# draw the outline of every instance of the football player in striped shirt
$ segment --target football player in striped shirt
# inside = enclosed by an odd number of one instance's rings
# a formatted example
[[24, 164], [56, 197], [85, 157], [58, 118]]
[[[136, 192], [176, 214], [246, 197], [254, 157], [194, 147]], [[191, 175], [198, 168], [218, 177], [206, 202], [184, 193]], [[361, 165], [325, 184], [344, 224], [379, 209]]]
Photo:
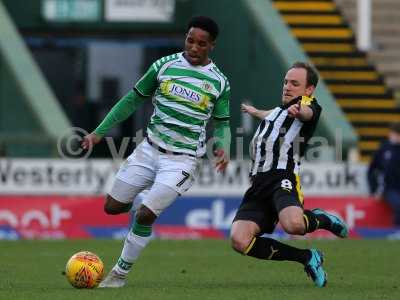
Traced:
[[206, 126], [209, 120], [213, 118], [216, 162], [217, 171], [223, 171], [228, 163], [231, 134], [229, 124], [229, 110], [230, 88], [229, 81], [209, 57], [209, 53], [215, 46], [218, 30], [217, 24], [208, 17], [200, 16], [194, 18], [189, 22], [183, 52], [170, 55], [155, 61], [131, 91], [116, 104], [94, 132], [84, 137], [82, 146], [86, 148], [98, 143], [111, 128], [131, 115], [139, 105], [152, 98], [154, 110], [147, 128], [147, 137], [132, 153], [116, 175], [115, 181], [106, 199], [105, 210], [106, 214], [117, 214], [129, 211], [133, 200], [143, 189], [150, 189], [143, 197], [143, 201], [136, 213], [134, 224], [126, 238], [122, 252], [116, 264], [104, 280], [100, 283], [99, 287], [122, 287], [126, 282], [127, 275], [139, 255], [150, 240], [152, 232], [152, 225], [160, 214], [180, 195], [187, 191], [192, 185], [196, 175], [200, 158], [206, 153]]
[[231, 230], [232, 247], [240, 253], [260, 259], [273, 260], [286, 260], [298, 262], [304, 265], [306, 273], [312, 278], [316, 286], [323, 287], [326, 283], [326, 274], [322, 267], [323, 259], [322, 253], [315, 249], [299, 249], [261, 235], [273, 232], [278, 221], [287, 234], [302, 235], [320, 229], [328, 230], [340, 237], [347, 237], [348, 231], [346, 224], [339, 218], [320, 209], [308, 210], [303, 209], [303, 200], [298, 173], [300, 163], [299, 159], [304, 155], [307, 143], [313, 134], [320, 116], [321, 108], [317, 101], [312, 95], [318, 83], [318, 76], [316, 72], [309, 64], [298, 62], [291, 66], [284, 78], [282, 96], [282, 105], [268, 111], [259, 110], [250, 105], [242, 104], [242, 110], [262, 120], [251, 142], [251, 155], [252, 161], [251, 172], [252, 184], [245, 194], [234, 220]]

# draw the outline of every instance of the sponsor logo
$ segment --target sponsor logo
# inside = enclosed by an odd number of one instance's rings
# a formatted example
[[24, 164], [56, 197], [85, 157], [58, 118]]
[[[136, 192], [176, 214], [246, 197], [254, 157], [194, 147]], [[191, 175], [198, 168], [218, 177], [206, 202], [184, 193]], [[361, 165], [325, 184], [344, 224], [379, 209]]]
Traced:
[[14, 228], [30, 228], [34, 224], [39, 224], [41, 228], [46, 229], [53, 228], [51, 229], [59, 228], [63, 220], [71, 219], [72, 215], [69, 210], [62, 209], [60, 205], [56, 204], [51, 204], [49, 213], [47, 213], [42, 209], [31, 209], [27, 210], [20, 215], [17, 214], [10, 210], [6, 209], [0, 209], [0, 224], [7, 224]]
[[204, 208], [194, 209], [188, 212], [185, 219], [185, 225], [189, 227], [200, 228], [213, 228], [223, 230], [229, 230], [236, 212], [236, 209], [228, 211], [225, 206], [225, 201], [221, 199], [213, 201], [210, 208]]
[[171, 81], [166, 81], [161, 84], [161, 89], [162, 93], [168, 95], [178, 97], [195, 103], [199, 106], [203, 108], [207, 107], [210, 100], [208, 96], [204, 95], [193, 90], [189, 88]]
[[311, 104], [314, 99], [313, 97], [302, 96], [301, 100], [301, 104], [304, 105], [311, 105]]
[[201, 101], [202, 95], [190, 89], [174, 83], [170, 86], [170, 91], [169, 89], [170, 94], [177, 96], [179, 96], [185, 99], [193, 101], [198, 103]]
[[117, 167], [108, 161], [87, 160], [75, 163], [71, 163], [61, 160], [0, 160], [0, 187], [1, 185], [0, 193], [25, 194], [30, 193], [34, 194], [61, 193], [70, 193], [74, 194], [78, 193], [90, 194], [105, 193], [107, 183], [112, 182], [112, 178], [117, 168]]
[[[119, 166], [111, 160], [88, 160], [73, 162], [54, 159], [44, 160], [36, 160], [18, 159], [12, 160], [0, 159], [0, 194], [6, 195], [13, 194], [25, 195], [32, 194], [36, 195], [63, 194], [84, 195], [105, 194], [111, 188], [114, 175]], [[323, 164], [315, 164], [303, 163], [300, 174], [302, 189], [306, 197], [316, 195], [325, 195], [329, 196], [336, 195], [368, 195], [368, 187], [366, 177], [367, 165], [327, 163]], [[212, 161], [204, 160], [199, 169], [199, 175], [192, 188], [188, 191], [187, 195], [242, 196], [250, 185], [249, 178], [249, 161], [231, 161], [226, 171], [219, 174], [215, 171]]]
[[45, 196], [4, 196], [0, 198], [0, 239], [25, 238], [29, 239], [34, 238], [85, 238], [93, 236], [97, 237], [114, 237], [115, 233], [126, 227], [129, 222], [129, 216], [125, 214], [111, 219], [106, 216], [103, 211], [103, 197], [89, 197], [85, 196], [79, 197], [67, 196], [69, 197]]

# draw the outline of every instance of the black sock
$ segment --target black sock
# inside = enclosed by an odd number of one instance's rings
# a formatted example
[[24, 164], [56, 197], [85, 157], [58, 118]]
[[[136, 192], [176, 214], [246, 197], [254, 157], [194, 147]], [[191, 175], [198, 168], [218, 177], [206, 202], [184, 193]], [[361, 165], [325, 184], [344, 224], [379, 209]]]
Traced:
[[301, 249], [290, 246], [282, 243], [273, 239], [264, 237], [255, 237], [247, 250], [246, 255], [261, 259], [283, 261], [281, 260], [295, 261], [300, 263], [305, 264], [309, 261], [310, 257], [310, 251], [306, 249]]
[[305, 233], [308, 233], [313, 232], [319, 228], [319, 220], [318, 220], [316, 215], [309, 210], [304, 210], [303, 215], [304, 220], [305, 224]]
[[323, 229], [330, 230], [332, 224], [329, 218], [321, 214], [314, 214], [312, 211], [308, 210], [304, 210], [304, 214], [303, 216], [305, 221], [306, 227], [306, 233], [309, 233], [314, 231], [318, 229]]

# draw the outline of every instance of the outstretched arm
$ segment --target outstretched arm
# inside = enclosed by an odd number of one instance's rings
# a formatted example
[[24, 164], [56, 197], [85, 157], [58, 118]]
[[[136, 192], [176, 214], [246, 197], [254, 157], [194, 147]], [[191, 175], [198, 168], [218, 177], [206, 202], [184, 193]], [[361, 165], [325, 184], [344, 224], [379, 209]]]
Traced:
[[251, 105], [243, 103], [241, 105], [241, 111], [249, 114], [254, 117], [258, 118], [262, 120], [269, 115], [272, 111], [273, 110], [264, 111], [266, 110], [260, 110]]
[[301, 103], [299, 103], [291, 105], [288, 109], [288, 114], [290, 117], [299, 119], [301, 121], [308, 121], [312, 119], [314, 113], [312, 109], [309, 106], [300, 104]]
[[215, 153], [217, 159], [215, 164], [217, 171], [221, 172], [225, 170], [229, 162], [230, 157], [230, 153], [231, 133], [230, 128], [229, 119], [224, 120], [214, 119], [214, 129], [213, 136], [215, 139], [215, 144], [216, 148]]
[[144, 102], [146, 98], [141, 96], [135, 91], [131, 90], [116, 103], [111, 110], [97, 128], [91, 133], [83, 138], [82, 145], [83, 149], [87, 149], [96, 144], [100, 142], [101, 138], [112, 128], [119, 123], [123, 121], [129, 117], [137, 108], [140, 105]]

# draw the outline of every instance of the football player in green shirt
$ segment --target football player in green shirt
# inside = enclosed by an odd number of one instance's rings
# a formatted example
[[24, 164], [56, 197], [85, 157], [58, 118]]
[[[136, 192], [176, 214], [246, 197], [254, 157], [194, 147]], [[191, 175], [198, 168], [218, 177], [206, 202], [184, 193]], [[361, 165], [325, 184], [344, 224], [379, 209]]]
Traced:
[[213, 118], [216, 162], [217, 171], [224, 171], [228, 163], [231, 136], [229, 124], [229, 109], [230, 87], [228, 80], [209, 57], [209, 52], [214, 48], [218, 32], [218, 25], [208, 17], [198, 16], [189, 21], [183, 52], [170, 55], [155, 61], [131, 91], [126, 94], [112, 109], [98, 127], [90, 134], [84, 137], [82, 145], [86, 149], [100, 142], [101, 138], [114, 126], [128, 117], [144, 102], [153, 99], [154, 111], [147, 128], [147, 137], [135, 150], [116, 174], [115, 181], [107, 197], [104, 209], [107, 214], [117, 214], [129, 211], [136, 196], [145, 189], [150, 190], [144, 195], [142, 204], [136, 212], [133, 226], [126, 238], [122, 252], [116, 264], [104, 280], [100, 283], [99, 287], [121, 287], [125, 285], [127, 275], [140, 253], [151, 239], [152, 225], [163, 210], [173, 203], [176, 198], [188, 190], [192, 185], [196, 175], [200, 158], [206, 153], [206, 126], [209, 119]]

